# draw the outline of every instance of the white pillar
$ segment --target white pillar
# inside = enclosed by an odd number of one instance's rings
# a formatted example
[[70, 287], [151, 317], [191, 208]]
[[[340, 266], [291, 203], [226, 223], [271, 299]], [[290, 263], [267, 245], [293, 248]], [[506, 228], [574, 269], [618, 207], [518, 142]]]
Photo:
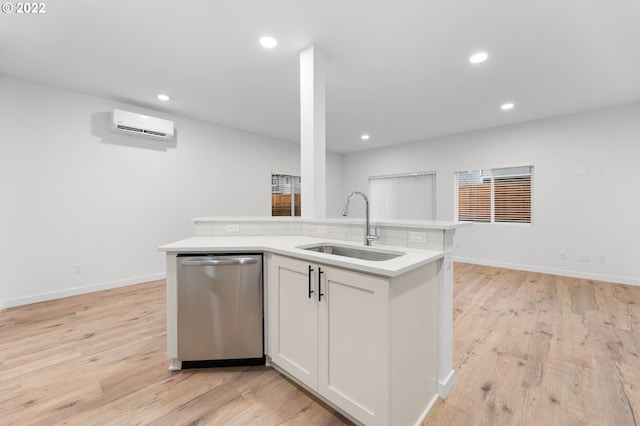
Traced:
[[301, 131], [301, 202], [302, 216], [308, 218], [321, 218], [326, 216], [326, 178], [325, 129], [325, 62], [324, 54], [316, 47], [312, 45], [300, 52], [300, 109]]

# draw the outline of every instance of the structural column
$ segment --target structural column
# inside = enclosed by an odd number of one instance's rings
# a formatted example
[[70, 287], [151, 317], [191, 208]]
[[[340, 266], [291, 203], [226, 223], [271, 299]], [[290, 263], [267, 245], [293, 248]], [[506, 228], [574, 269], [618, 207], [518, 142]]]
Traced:
[[323, 52], [313, 45], [300, 52], [300, 109], [301, 131], [301, 202], [302, 216], [308, 218], [321, 218], [326, 216], [326, 186], [325, 119], [325, 58]]

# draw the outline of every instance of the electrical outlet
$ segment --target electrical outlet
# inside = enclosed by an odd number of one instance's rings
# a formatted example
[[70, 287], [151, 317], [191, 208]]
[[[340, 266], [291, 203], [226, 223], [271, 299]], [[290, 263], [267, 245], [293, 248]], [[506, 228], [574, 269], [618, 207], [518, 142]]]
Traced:
[[79, 274], [82, 273], [82, 269], [81, 265], [73, 265], [73, 270], [75, 274]]
[[566, 251], [562, 250], [563, 251], [560, 251], [559, 255], [560, 259], [565, 260], [567, 256], [567, 255]]
[[327, 234], [327, 228], [326, 226], [318, 225], [316, 231], [319, 234]]
[[583, 262], [589, 262], [589, 254], [583, 253], [582, 253], [578, 255], [578, 261]]
[[409, 234], [409, 238], [410, 242], [422, 243], [426, 243], [427, 239], [427, 233], [425, 232], [410, 232]]
[[232, 233], [236, 233], [240, 232], [240, 225], [238, 224], [228, 224], [227, 227], [227, 232]]

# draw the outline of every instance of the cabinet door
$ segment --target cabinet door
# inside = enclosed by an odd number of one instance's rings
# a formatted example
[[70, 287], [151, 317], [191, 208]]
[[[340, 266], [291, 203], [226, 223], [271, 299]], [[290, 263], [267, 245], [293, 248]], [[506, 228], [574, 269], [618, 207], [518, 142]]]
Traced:
[[323, 270], [321, 288], [323, 294], [319, 309], [319, 393], [366, 425], [389, 424], [389, 295], [389, 280], [337, 268], [320, 266]]
[[[316, 289], [317, 285], [317, 267], [306, 262], [271, 254], [267, 262], [268, 274], [267, 290], [268, 294], [268, 353], [272, 362], [282, 368], [308, 386], [313, 389], [317, 389], [317, 334], [318, 306]], [[313, 293], [309, 296], [309, 281], [310, 277]], [[308, 270], [311, 265], [312, 271]]]

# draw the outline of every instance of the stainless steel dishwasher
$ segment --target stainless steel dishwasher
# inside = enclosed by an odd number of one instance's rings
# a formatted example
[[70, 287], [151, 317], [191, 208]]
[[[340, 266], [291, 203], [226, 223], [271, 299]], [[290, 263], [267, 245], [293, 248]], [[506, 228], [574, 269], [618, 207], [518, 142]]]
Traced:
[[177, 338], [178, 358], [182, 363], [182, 368], [233, 365], [260, 365], [265, 363], [263, 328], [263, 313], [262, 254], [249, 253], [237, 254], [182, 254], [178, 256], [177, 286], [178, 330]]

